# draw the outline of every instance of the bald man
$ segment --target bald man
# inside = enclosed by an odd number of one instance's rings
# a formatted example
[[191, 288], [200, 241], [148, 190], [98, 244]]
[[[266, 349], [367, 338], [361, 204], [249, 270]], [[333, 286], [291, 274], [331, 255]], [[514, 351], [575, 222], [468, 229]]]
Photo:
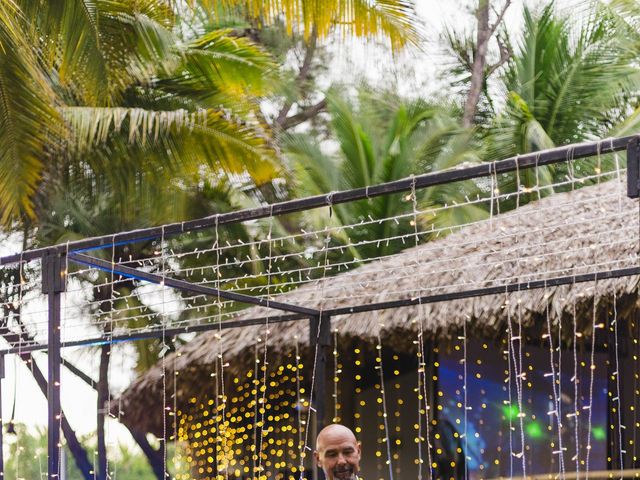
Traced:
[[358, 474], [360, 469], [361, 447], [354, 434], [349, 428], [339, 424], [333, 424], [322, 429], [317, 438], [316, 443], [316, 450], [314, 454], [317, 464], [324, 472], [327, 480], [358, 480]]

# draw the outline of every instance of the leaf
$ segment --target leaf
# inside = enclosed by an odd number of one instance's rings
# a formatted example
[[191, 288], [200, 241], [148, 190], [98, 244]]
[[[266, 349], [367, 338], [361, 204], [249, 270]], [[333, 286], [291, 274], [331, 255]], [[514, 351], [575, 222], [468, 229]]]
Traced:
[[180, 51], [185, 59], [183, 66], [186, 75], [189, 79], [194, 89], [205, 91], [213, 86], [214, 90], [220, 89], [240, 94], [245, 93], [253, 95], [260, 95], [266, 93], [267, 89], [266, 77], [275, 69], [275, 64], [268, 52], [245, 38], [232, 37], [229, 30], [220, 30], [208, 33], [192, 42]]
[[250, 173], [257, 183], [263, 183], [271, 179], [276, 173], [273, 153], [266, 145], [266, 137], [255, 125], [247, 124], [221, 111], [203, 109], [193, 112], [183, 109], [168, 111], [157, 111], [135, 108], [66, 107], [61, 110], [73, 136], [71, 144], [78, 156], [97, 147], [108, 143], [113, 135], [124, 135], [128, 142], [142, 147], [155, 144], [173, 152], [173, 158], [183, 158], [198, 164], [207, 163], [213, 168], [221, 168], [234, 173]]
[[42, 175], [44, 163], [47, 159], [44, 153], [46, 145], [61, 134], [58, 115], [55, 109], [55, 96], [46, 79], [38, 67], [38, 62], [31, 50], [24, 28], [24, 19], [13, 2], [0, 2], [0, 46], [2, 50], [0, 57], [0, 223], [7, 225], [23, 216], [34, 217], [34, 208], [32, 198]]
[[272, 24], [284, 17], [289, 33], [301, 30], [307, 39], [314, 29], [319, 38], [326, 38], [333, 30], [338, 30], [343, 34], [375, 39], [386, 38], [396, 52], [408, 45], [418, 46], [423, 38], [422, 25], [411, 0], [236, 0], [222, 0], [218, 2], [209, 1], [204, 3], [214, 14], [219, 15], [215, 6], [220, 5], [226, 12], [241, 7], [245, 7], [250, 17], [261, 20], [267, 24]]

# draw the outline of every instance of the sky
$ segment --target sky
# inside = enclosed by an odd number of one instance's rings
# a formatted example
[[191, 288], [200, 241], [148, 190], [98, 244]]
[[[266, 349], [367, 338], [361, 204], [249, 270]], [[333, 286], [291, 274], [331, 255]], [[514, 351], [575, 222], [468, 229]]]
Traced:
[[[446, 83], [446, 58], [437, 42], [447, 26], [459, 30], [470, 29], [473, 24], [470, 2], [463, 0], [417, 0], [417, 8], [426, 25], [427, 42], [422, 52], [413, 52], [402, 55], [398, 63], [394, 63], [392, 57], [380, 49], [357, 42], [328, 47], [331, 58], [338, 59], [330, 63], [327, 84], [341, 78], [347, 82], [365, 78], [374, 85], [389, 86], [389, 81], [403, 95], [417, 94], [438, 95]], [[47, 403], [30, 375], [20, 360], [9, 358], [6, 367], [6, 376], [2, 383], [2, 416], [5, 423], [9, 418], [15, 398], [15, 419], [34, 428], [38, 426], [45, 427], [47, 422]], [[63, 368], [61, 384], [62, 405], [72, 426], [80, 435], [91, 434], [96, 429], [96, 394], [92, 389]], [[130, 362], [125, 348], [118, 348], [112, 358], [112, 387], [115, 392], [124, 388], [133, 375], [127, 373]], [[64, 350], [63, 355], [77, 363], [89, 374], [97, 379], [98, 359], [95, 351], [79, 350]], [[118, 442], [133, 443], [126, 430], [112, 420], [107, 426], [107, 440], [111, 445]], [[511, 32], [520, 30], [523, 0], [514, 1], [505, 19]], [[562, 11], [583, 11], [585, 0], [557, 0], [557, 6]], [[20, 246], [15, 238], [0, 243], [0, 255], [15, 253]], [[46, 355], [36, 354], [37, 363], [46, 373]], [[14, 436], [5, 436], [5, 443], [20, 441]], [[529, 1], [531, 7], [542, 5], [540, 1]]]
[[[329, 68], [331, 73], [327, 79], [327, 86], [336, 79], [346, 79], [345, 83], [355, 80], [363, 79], [375, 86], [387, 89], [390, 85], [402, 95], [442, 96], [449, 79], [447, 71], [450, 60], [442, 46], [442, 36], [448, 28], [460, 32], [471, 32], [474, 24], [473, 9], [474, 1], [466, 0], [416, 0], [417, 10], [424, 22], [426, 42], [421, 50], [413, 49], [399, 56], [395, 61], [386, 48], [376, 48], [357, 40], [334, 45], [329, 47], [333, 59]], [[517, 41], [517, 34], [522, 28], [522, 11], [525, 5], [534, 10], [548, 3], [538, 0], [513, 0], [505, 16], [504, 22], [512, 36], [512, 41]], [[556, 0], [556, 8], [561, 13], [569, 12], [580, 17], [588, 8], [590, 0]]]

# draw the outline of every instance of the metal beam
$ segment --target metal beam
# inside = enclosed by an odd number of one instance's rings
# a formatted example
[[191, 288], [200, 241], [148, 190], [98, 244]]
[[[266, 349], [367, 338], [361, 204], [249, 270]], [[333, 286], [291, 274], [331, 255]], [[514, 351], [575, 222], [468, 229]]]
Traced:
[[[4, 430], [4, 426], [2, 406], [2, 381], [5, 377], [5, 356], [0, 354], [0, 478], [5, 479], [4, 472], [4, 456], [3, 451], [4, 443], [3, 434]], [[14, 371], [14, 375], [16, 374]]]
[[640, 267], [631, 267], [627, 268], [572, 276], [557, 277], [549, 279], [507, 284], [505, 285], [468, 290], [399, 300], [332, 309], [327, 309], [325, 313], [332, 316], [373, 311], [410, 306], [419, 304], [436, 303], [468, 298], [502, 294], [574, 284], [629, 276], [640, 275]]
[[48, 480], [60, 480], [60, 435], [62, 415], [60, 392], [61, 348], [60, 342], [61, 310], [61, 294], [65, 289], [65, 282], [62, 258], [56, 254], [48, 254], [43, 257], [42, 280], [42, 292], [48, 296], [48, 371], [47, 388], [48, 410]]
[[[546, 288], [630, 276], [640, 275], [640, 267], [629, 268], [598, 272], [574, 276], [558, 277], [546, 280], [508, 284], [503, 286], [490, 287], [400, 300], [324, 310], [322, 315], [335, 316], [412, 306], [419, 304], [436, 303], [454, 300]], [[165, 329], [158, 329], [128, 334], [69, 341], [61, 343], [62, 348], [100, 345], [106, 343], [116, 343], [154, 338], [170, 337], [181, 334], [222, 329], [241, 328], [250, 326], [279, 323], [303, 320], [308, 320], [310, 316], [301, 314], [294, 314], [266, 317], [259, 317], [199, 325], [195, 325]], [[0, 350], [0, 355], [15, 354], [47, 350], [48, 346], [44, 344], [34, 344]]]
[[71, 253], [67, 256], [71, 261], [96, 268], [119, 275], [156, 284], [161, 284], [187, 292], [217, 297], [253, 305], [310, 316], [320, 314], [317, 310], [308, 308], [241, 294], [237, 293], [175, 279], [143, 271], [82, 254], [75, 253]]
[[[98, 346], [108, 343], [119, 343], [133, 341], [139, 341], [154, 338], [171, 337], [182, 334], [191, 333], [200, 333], [212, 330], [236, 328], [246, 327], [256, 325], [264, 325], [267, 320], [264, 316], [252, 319], [231, 321], [219, 323], [212, 323], [164, 329], [165, 330], [156, 329], [120, 335], [109, 336], [109, 338], [103, 337], [94, 337], [87, 339], [68, 341], [60, 343], [62, 348], [66, 348], [90, 346]], [[19, 347], [12, 347], [8, 349], [0, 350], [0, 355], [7, 354], [15, 354], [28, 353], [38, 351], [46, 351], [48, 348], [47, 344], [32, 344]], [[281, 323], [309, 318], [303, 315], [282, 315], [268, 317], [269, 324]]]
[[629, 142], [627, 149], [627, 196], [630, 198], [636, 198], [640, 197], [640, 142], [637, 138]]
[[232, 224], [252, 220], [344, 203], [395, 193], [411, 191], [414, 187], [420, 189], [432, 186], [511, 172], [518, 170], [538, 167], [596, 155], [626, 150], [629, 143], [639, 138], [635, 135], [564, 146], [517, 156], [494, 162], [487, 162], [471, 167], [435, 172], [372, 186], [336, 192], [282, 202], [253, 209], [248, 209], [205, 217], [199, 219], [95, 237], [33, 250], [0, 258], [0, 266], [40, 258], [47, 252], [63, 253], [102, 248], [206, 229], [219, 225]]

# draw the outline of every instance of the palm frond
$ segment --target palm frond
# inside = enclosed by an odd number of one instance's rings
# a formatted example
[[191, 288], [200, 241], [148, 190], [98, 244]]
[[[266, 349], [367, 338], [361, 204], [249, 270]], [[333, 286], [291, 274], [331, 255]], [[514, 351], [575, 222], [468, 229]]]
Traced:
[[184, 72], [183, 83], [188, 79], [193, 89], [201, 92], [221, 90], [237, 93], [260, 95], [265, 93], [267, 85], [266, 77], [275, 69], [275, 64], [269, 54], [264, 49], [245, 38], [233, 37], [230, 30], [219, 30], [208, 33], [189, 44], [180, 51], [184, 58], [183, 68]]
[[365, 131], [363, 125], [356, 119], [350, 106], [347, 102], [334, 95], [328, 95], [328, 108], [332, 117], [332, 128], [344, 156], [348, 161], [343, 164], [344, 183], [351, 188], [367, 186], [375, 183], [376, 169], [376, 161], [372, 139]]
[[168, 111], [158, 111], [133, 108], [67, 107], [61, 110], [73, 136], [71, 144], [79, 154], [107, 143], [113, 135], [124, 134], [129, 143], [143, 147], [152, 144], [162, 145], [162, 149], [172, 151], [174, 158], [184, 158], [188, 161], [207, 164], [213, 168], [220, 168], [233, 173], [248, 173], [259, 183], [263, 183], [273, 178], [276, 173], [273, 151], [267, 147], [265, 134], [259, 130], [258, 126], [247, 123], [229, 116], [226, 112], [203, 109], [193, 112], [183, 109]]
[[340, 183], [339, 167], [334, 158], [323, 153], [319, 145], [310, 137], [304, 134], [288, 134], [282, 137], [282, 146], [292, 160], [295, 171], [294, 178], [297, 195], [302, 197], [317, 195], [333, 191]]
[[245, 7], [252, 18], [260, 19], [269, 25], [284, 17], [289, 33], [295, 30], [302, 31], [305, 36], [309, 36], [313, 30], [322, 39], [337, 29], [347, 34], [368, 38], [387, 38], [396, 52], [407, 45], [417, 46], [423, 37], [422, 26], [415, 10], [414, 3], [409, 0], [222, 0], [205, 0], [200, 3], [213, 12], [217, 12], [217, 6], [221, 5], [224, 11], [235, 10], [239, 7]]
[[58, 127], [60, 123], [55, 108], [55, 96], [46, 79], [39, 69], [37, 60], [27, 42], [24, 27], [25, 20], [13, 2], [0, 2], [0, 47], [2, 51], [0, 58], [0, 223], [7, 225], [24, 215], [32, 217], [34, 213], [32, 198], [42, 174], [42, 168], [45, 161], [45, 146], [62, 133]]
[[172, 57], [175, 40], [170, 30], [174, 13], [165, 0], [146, 0], [138, 2], [120, 2], [93, 0], [54, 0], [43, 6], [37, 14], [41, 25], [36, 35], [42, 38], [40, 47], [45, 51], [50, 70], [56, 69], [60, 84], [77, 100], [94, 105], [108, 105], [117, 102], [117, 95], [133, 81], [149, 77], [149, 72], [159, 70], [164, 67], [167, 61], [173, 61]]
[[594, 10], [585, 22], [577, 25], [555, 14], [552, 4], [548, 4], [537, 17], [528, 10], [524, 10], [525, 25], [519, 47], [503, 78], [506, 105], [492, 126], [489, 153], [493, 158], [502, 158], [516, 154], [604, 136], [624, 114], [628, 96], [640, 86], [638, 70], [629, 60], [627, 51], [620, 41], [610, 16], [603, 14], [601, 10]]

